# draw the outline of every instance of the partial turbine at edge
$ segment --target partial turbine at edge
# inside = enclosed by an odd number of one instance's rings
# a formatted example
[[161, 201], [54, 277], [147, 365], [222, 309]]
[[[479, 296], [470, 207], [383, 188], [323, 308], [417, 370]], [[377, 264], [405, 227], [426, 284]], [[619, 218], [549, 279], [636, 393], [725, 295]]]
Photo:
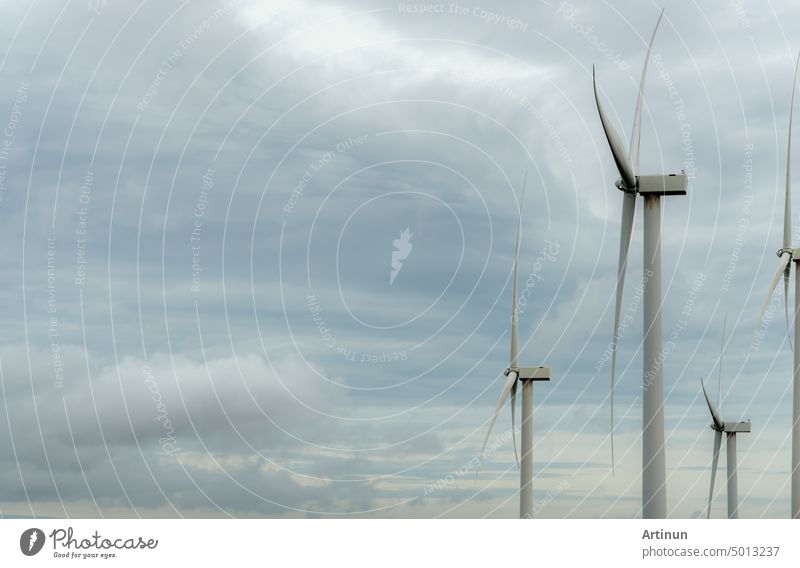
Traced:
[[[706, 390], [703, 379], [701, 377], [701, 384], [704, 396], [711, 414], [714, 425], [713, 429], [715, 433], [712, 460], [712, 467], [707, 512], [707, 518], [710, 518], [710, 513], [713, 495], [716, 473], [718, 465], [719, 457], [722, 435], [724, 427], [724, 423], [716, 408], [712, 402]], [[723, 361], [720, 358], [720, 367]]]
[[[791, 207], [791, 154], [792, 132], [794, 103], [798, 74], [798, 68], [800, 68], [800, 53], [798, 53], [795, 70], [790, 106], [790, 112], [788, 132], [787, 149], [786, 184], [784, 210], [783, 241], [783, 247], [786, 249], [792, 247]], [[784, 308], [787, 337], [790, 335], [789, 330], [788, 306], [789, 300], [789, 284], [791, 269], [788, 265], [784, 272]], [[793, 343], [791, 340], [789, 345], [793, 347]]]
[[792, 254], [789, 252], [781, 252], [778, 268], [768, 290], [768, 292], [760, 313], [756, 321], [756, 327], [755, 331], [757, 332], [770, 301], [779, 281], [787, 268], [792, 258]]
[[756, 335], [778, 282], [783, 275], [784, 289], [784, 307], [787, 335], [789, 331], [788, 308], [789, 279], [791, 270], [790, 265], [794, 252], [792, 247], [791, 208], [791, 142], [794, 102], [798, 73], [800, 66], [800, 52], [797, 58], [791, 100], [789, 120], [787, 151], [786, 182], [784, 209], [783, 244], [780, 253], [780, 258], [777, 272], [771, 283], [765, 300], [755, 326]]
[[727, 313], [726, 313], [723, 320], [722, 335], [721, 340], [719, 362], [718, 385], [718, 393], [717, 402], [721, 415], [723, 408], [723, 393], [722, 395], [723, 387], [723, 361], [725, 342], [725, 337], [727, 318]]

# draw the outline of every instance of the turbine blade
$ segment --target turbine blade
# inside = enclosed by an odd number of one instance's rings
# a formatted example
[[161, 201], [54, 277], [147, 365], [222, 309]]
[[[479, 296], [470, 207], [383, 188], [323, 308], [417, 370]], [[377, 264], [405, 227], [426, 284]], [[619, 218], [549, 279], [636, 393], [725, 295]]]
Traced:
[[611, 407], [610, 418], [612, 466], [612, 474], [615, 469], [614, 434], [614, 413], [616, 370], [616, 359], [618, 343], [621, 339], [620, 324], [623, 290], [629, 249], [635, 215], [636, 195], [632, 192], [623, 192], [623, 206], [620, 239], [616, 295], [614, 329], [614, 338], [612, 351], [611, 372], [611, 392], [610, 403]]
[[643, 65], [638, 94], [634, 118], [633, 127], [630, 145], [629, 157], [634, 166], [634, 170], [638, 172], [639, 168], [640, 141], [641, 137], [641, 116], [645, 81], [647, 69], [656, 34], [664, 13], [663, 7], [659, 16], [651, 36], [646, 53]]
[[515, 438], [516, 429], [515, 422], [515, 413], [516, 397], [518, 381], [514, 381], [511, 390], [511, 399], [510, 403], [511, 407], [512, 423], [512, 439], [514, 450], [515, 462], [519, 468], [519, 462]]
[[480, 456], [481, 460], [484, 456], [484, 452], [490, 436], [491, 432], [500, 412], [517, 380], [517, 371], [511, 371], [508, 375], [507, 379], [503, 387], [498, 404], [494, 413], [481, 449]]
[[722, 386], [723, 378], [722, 373], [724, 349], [725, 341], [725, 335], [727, 316], [727, 312], [724, 317], [723, 323], [721, 343], [720, 351], [719, 364], [718, 387], [718, 394], [717, 403], [720, 409], [720, 413], [722, 414], [723, 404], [723, 384]]
[[594, 92], [596, 104], [602, 125], [618, 170], [626, 187], [631, 190], [635, 189], [636, 185], [636, 174], [626, 154], [622, 141], [606, 116], [599, 98], [597, 87], [595, 71], [593, 66], [593, 80]]
[[514, 369], [518, 369], [518, 321], [519, 311], [518, 302], [519, 258], [521, 239], [522, 210], [527, 179], [527, 170], [523, 182], [522, 194], [520, 200], [518, 222], [515, 247], [513, 294], [511, 326], [511, 334], [510, 363], [509, 368]]
[[[793, 83], [790, 107], [787, 148], [786, 182], [785, 195], [783, 237], [783, 244], [784, 248], [792, 248], [791, 205], [791, 149], [793, 117], [794, 101], [798, 76], [798, 69], [800, 69], [800, 52], [798, 52]], [[787, 335], [792, 351], [794, 346], [790, 336], [788, 296], [789, 290], [790, 269], [788, 267], [784, 272], [784, 310]]]
[[789, 287], [791, 272], [791, 268], [788, 264], [783, 274], [784, 294], [784, 308], [786, 331], [788, 342], [792, 351], [794, 347], [790, 332], [789, 317]]
[[784, 220], [783, 235], [783, 246], [790, 249], [792, 245], [791, 224], [791, 144], [794, 101], [799, 67], [800, 69], [800, 53], [798, 53], [793, 84], [790, 108], [787, 149], [786, 185], [785, 192]]
[[710, 513], [714, 489], [715, 478], [717, 470], [722, 436], [722, 431], [715, 431], [712, 459], [712, 468], [711, 473], [709, 497], [708, 501], [707, 518], [708, 520], [710, 517]]
[[710, 398], [707, 392], [705, 387], [704, 382], [701, 377], [701, 384], [703, 392], [705, 398], [711, 414], [714, 424], [716, 428], [721, 430], [724, 426], [723, 420], [717, 410]]
[[787, 268], [791, 259], [791, 255], [788, 251], [781, 254], [777, 271], [771, 283], [764, 303], [762, 309], [756, 322], [756, 327], [755, 331], [757, 332], [768, 306], [773, 293], [783, 273]]

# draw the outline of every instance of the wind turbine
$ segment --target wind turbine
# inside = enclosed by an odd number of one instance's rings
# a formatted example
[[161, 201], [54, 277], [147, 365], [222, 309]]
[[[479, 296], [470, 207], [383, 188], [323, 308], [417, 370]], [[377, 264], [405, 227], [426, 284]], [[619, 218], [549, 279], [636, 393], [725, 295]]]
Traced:
[[790, 107], [787, 152], [786, 181], [784, 210], [783, 245], [777, 252], [779, 259], [778, 269], [772, 281], [764, 304], [756, 324], [756, 330], [760, 326], [762, 319], [779, 280], [783, 275], [784, 289], [785, 313], [788, 328], [788, 296], [791, 271], [789, 263], [793, 261], [795, 265], [795, 301], [794, 326], [793, 395], [791, 473], [791, 518], [800, 519], [800, 336], [798, 336], [798, 311], [800, 311], [800, 262], [800, 248], [792, 248], [791, 207], [791, 138], [794, 102], [800, 58], [799, 52], [795, 70]]
[[522, 453], [520, 462], [520, 518], [532, 518], [533, 514], [533, 421], [533, 381], [550, 381], [550, 369], [546, 367], [519, 367], [518, 358], [518, 321], [519, 309], [518, 304], [519, 258], [521, 235], [522, 212], [527, 174], [523, 186], [517, 228], [514, 266], [513, 299], [512, 305], [510, 359], [509, 366], [504, 372], [507, 378], [503, 387], [498, 404], [490, 423], [480, 454], [482, 458], [493, 427], [506, 400], [511, 396], [512, 436], [516, 458], [515, 426], [515, 405], [518, 382], [522, 382], [522, 402], [521, 447]]
[[713, 404], [701, 378], [702, 390], [712, 418], [712, 423], [711, 427], [714, 432], [714, 439], [710, 485], [707, 514], [709, 519], [714, 491], [714, 486], [723, 431], [726, 435], [727, 467], [727, 496], [728, 518], [734, 519], [738, 518], [738, 495], [736, 433], [751, 433], [751, 421], [735, 422], [727, 422], [722, 419], [722, 368], [725, 334], [725, 324], [723, 323], [722, 345], [720, 351], [718, 387], [718, 401], [719, 409]]
[[651, 37], [644, 61], [635, 110], [631, 140], [627, 155], [620, 138], [603, 109], [598, 93], [594, 67], [593, 72], [594, 95], [600, 119], [620, 176], [615, 185], [623, 194], [623, 204], [616, 297], [614, 332], [612, 348], [611, 395], [611, 424], [612, 468], [614, 467], [614, 449], [613, 442], [614, 418], [613, 414], [617, 342], [621, 339], [620, 316], [626, 266], [634, 219], [637, 193], [644, 198], [644, 264], [643, 271], [644, 293], [643, 438], [642, 518], [666, 518], [666, 473], [663, 398], [662, 356], [661, 289], [661, 196], [686, 195], [687, 181], [686, 174], [652, 175], [639, 175], [641, 117], [645, 77], [654, 39], [664, 12], [662, 9]]

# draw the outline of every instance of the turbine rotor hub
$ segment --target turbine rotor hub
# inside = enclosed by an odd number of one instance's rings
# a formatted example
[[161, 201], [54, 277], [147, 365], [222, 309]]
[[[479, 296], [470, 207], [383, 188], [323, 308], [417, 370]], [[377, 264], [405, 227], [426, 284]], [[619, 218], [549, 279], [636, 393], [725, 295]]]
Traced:
[[786, 247], [784, 248], [780, 248], [776, 253], [777, 257], [781, 257], [783, 253], [788, 253], [793, 257], [795, 256], [794, 249], [790, 247]]
[[621, 191], [628, 193], [635, 193], [637, 189], [633, 188], [633, 189], [627, 187], [623, 179], [620, 176], [615, 182], [615, 186]]

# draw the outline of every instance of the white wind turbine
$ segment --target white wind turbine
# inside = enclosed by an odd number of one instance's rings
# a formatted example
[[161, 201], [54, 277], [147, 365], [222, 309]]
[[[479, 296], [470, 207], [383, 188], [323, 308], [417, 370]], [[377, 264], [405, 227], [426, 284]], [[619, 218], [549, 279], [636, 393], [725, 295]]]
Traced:
[[612, 468], [614, 467], [614, 451], [613, 440], [614, 418], [613, 414], [617, 342], [621, 339], [620, 316], [626, 266], [634, 219], [637, 193], [644, 198], [644, 294], [643, 437], [642, 518], [666, 518], [666, 476], [662, 363], [660, 359], [662, 350], [661, 295], [661, 208], [660, 201], [662, 196], [686, 194], [687, 178], [685, 174], [653, 175], [638, 175], [640, 151], [641, 117], [645, 76], [655, 35], [663, 15], [662, 10], [648, 45], [640, 82], [629, 149], [626, 154], [622, 141], [610, 122], [600, 103], [594, 69], [593, 74], [594, 95], [599, 115], [620, 176], [615, 185], [623, 194], [623, 206], [620, 239], [611, 376], [611, 424]]
[[787, 150], [786, 182], [784, 210], [783, 245], [777, 252], [779, 259], [778, 269], [772, 281], [764, 304], [756, 324], [756, 330], [759, 327], [778, 282], [783, 275], [784, 287], [785, 315], [788, 329], [788, 296], [791, 271], [789, 263], [793, 261], [795, 265], [795, 301], [794, 326], [793, 394], [791, 472], [791, 518], [800, 519], [800, 335], [798, 335], [798, 311], [800, 311], [800, 273], [800, 248], [792, 248], [791, 207], [791, 138], [794, 102], [800, 58], [799, 52], [795, 70], [790, 107]]
[[727, 498], [728, 518], [734, 519], [738, 518], [738, 490], [736, 437], [737, 433], [751, 433], [751, 421], [729, 422], [723, 420], [722, 408], [723, 404], [722, 385], [722, 369], [725, 334], [725, 323], [723, 323], [722, 341], [719, 362], [718, 395], [717, 404], [720, 410], [713, 404], [701, 378], [702, 390], [712, 418], [712, 423], [711, 427], [714, 432], [714, 439], [709, 496], [708, 500], [707, 517], [709, 519], [714, 491], [714, 487], [723, 431], [726, 435], [727, 469]]
[[516, 458], [515, 426], [515, 405], [518, 382], [522, 382], [522, 402], [521, 447], [522, 453], [520, 462], [520, 518], [532, 518], [533, 512], [533, 390], [533, 381], [550, 381], [550, 369], [546, 367], [519, 367], [518, 358], [518, 317], [519, 313], [518, 302], [519, 258], [521, 235], [522, 207], [526, 183], [527, 174], [523, 185], [517, 229], [514, 265], [513, 300], [512, 306], [510, 360], [509, 366], [504, 373], [507, 377], [501, 393], [499, 401], [489, 426], [480, 454], [482, 458], [493, 427], [506, 400], [511, 396], [512, 436]]

